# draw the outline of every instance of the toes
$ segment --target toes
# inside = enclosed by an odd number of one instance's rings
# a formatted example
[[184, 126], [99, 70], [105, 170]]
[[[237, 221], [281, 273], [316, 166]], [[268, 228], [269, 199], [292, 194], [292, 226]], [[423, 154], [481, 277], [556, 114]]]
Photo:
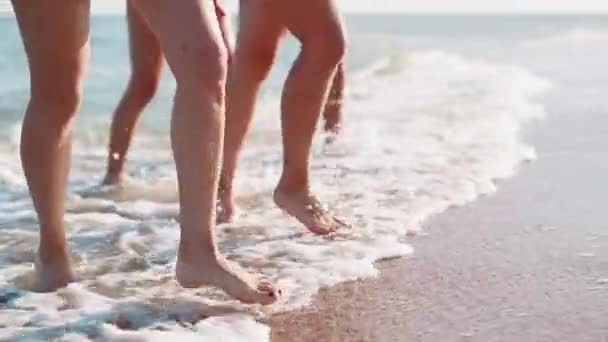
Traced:
[[335, 216], [332, 218], [336, 225], [336, 229], [343, 228], [352, 228], [352, 226], [340, 218]]
[[282, 294], [282, 290], [274, 287], [271, 283], [266, 282], [262, 282], [257, 286], [258, 291], [263, 292], [273, 297], [279, 298]]
[[259, 291], [268, 292], [274, 291], [274, 288], [272, 284], [268, 282], [260, 282], [257, 287], [257, 288]]
[[324, 225], [313, 225], [315, 226], [310, 226], [309, 229], [312, 232], [318, 235], [326, 235], [330, 234], [335, 231], [335, 229], [329, 225], [328, 226]]
[[261, 283], [256, 287], [250, 287], [244, 284], [246, 288], [241, 288], [238, 293], [227, 293], [236, 299], [246, 304], [255, 304], [268, 305], [272, 304], [278, 300], [281, 294], [281, 290], [275, 290], [271, 284], [265, 283]]
[[319, 234], [324, 235], [331, 234], [346, 226], [344, 223], [339, 220], [335, 219], [333, 216], [329, 216], [321, 223], [319, 223], [315, 225], [315, 230], [322, 233]]
[[335, 233], [342, 229], [347, 228], [352, 228], [346, 223], [339, 218], [332, 216], [327, 217], [327, 222], [323, 222], [323, 224], [318, 224], [314, 227], [314, 231], [321, 235], [327, 235]]
[[277, 289], [271, 284], [267, 282], [263, 282], [258, 285], [257, 289], [260, 296], [261, 294], [260, 300], [260, 304], [267, 305], [273, 303], [278, 300], [282, 293], [282, 289]]
[[343, 229], [350, 229], [353, 227], [340, 219], [332, 217], [327, 223], [323, 222], [324, 223], [317, 223], [306, 227], [315, 234], [323, 236], [328, 236], [337, 232]]

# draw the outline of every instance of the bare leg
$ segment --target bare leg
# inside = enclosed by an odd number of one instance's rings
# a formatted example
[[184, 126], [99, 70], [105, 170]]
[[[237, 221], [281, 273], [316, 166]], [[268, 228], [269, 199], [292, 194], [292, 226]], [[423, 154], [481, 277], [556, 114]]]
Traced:
[[217, 249], [214, 232], [215, 222], [215, 208], [220, 167], [224, 124], [224, 93], [227, 56], [212, 4], [199, 0], [136, 0], [135, 4], [158, 39], [177, 82], [171, 129], [172, 145], [177, 168], [180, 198], [181, 239], [178, 254], [177, 279], [184, 287], [197, 287], [205, 285], [217, 286], [233, 297], [243, 302], [269, 304], [277, 300], [278, 292], [269, 284], [256, 282], [248, 275], [229, 266]]
[[[127, 2], [127, 17], [129, 29], [130, 52], [132, 73], [128, 87], [114, 115], [111, 130], [111, 136], [108, 159], [107, 172], [102, 184], [117, 184], [121, 180], [128, 151], [135, 128], [143, 110], [149, 103], [155, 94], [160, 80], [163, 58], [161, 49], [155, 35], [150, 30], [145, 21], [133, 6], [131, 0]], [[225, 13], [218, 6], [217, 17], [220, 26], [223, 40], [227, 49], [231, 55], [230, 36], [230, 26]]]
[[327, 133], [331, 133], [335, 135], [339, 134], [341, 129], [345, 82], [345, 75], [344, 64], [340, 63], [336, 71], [325, 107], [323, 114], [325, 121], [324, 129]]
[[131, 0], [127, 2], [127, 16], [129, 32], [131, 67], [132, 72], [128, 87], [121, 100], [114, 114], [111, 129], [111, 133], [106, 175], [103, 184], [116, 184], [120, 182], [122, 176], [127, 154], [135, 128], [142, 112], [156, 93], [159, 83], [163, 60], [162, 52], [155, 36], [150, 30], [141, 15], [134, 8]]
[[58, 1], [12, 0], [29, 62], [31, 82], [31, 97], [23, 123], [21, 142], [21, 155], [23, 167], [40, 225], [40, 243], [36, 265], [38, 285], [42, 291], [51, 291], [66, 285], [74, 279], [64, 228], [63, 220], [65, 193], [70, 161], [71, 145], [71, 122], [78, 109], [81, 95], [81, 85], [89, 53], [89, 1]]
[[273, 63], [279, 41], [284, 32], [283, 25], [267, 9], [263, 1], [256, 0], [252, 1], [241, 1], [240, 14], [239, 18], [240, 22], [235, 56], [228, 79], [227, 94], [226, 128], [225, 132], [223, 161], [218, 208], [218, 222], [222, 223], [231, 221], [235, 207], [234, 203], [233, 182], [236, 172], [238, 159], [245, 136], [249, 128], [253, 115], [257, 95], [261, 84], [266, 77]]
[[322, 207], [310, 190], [309, 175], [309, 163], [312, 141], [317, 122], [326, 99], [329, 87], [338, 65], [341, 61], [345, 50], [345, 41], [343, 27], [335, 5], [335, 0], [310, 0], [305, 2], [297, 0], [274, 0], [273, 5], [288, 28], [302, 43], [301, 51], [285, 83], [282, 105], [282, 122], [284, 153], [284, 164], [283, 173], [275, 192], [275, 200], [279, 207], [297, 219], [315, 234], [327, 234], [345, 225]]
[[231, 40], [231, 28], [230, 21], [226, 12], [222, 4], [222, 0], [215, 0], [216, 14], [222, 37], [223, 42], [228, 54], [228, 61], [230, 65], [231, 63], [233, 52]]

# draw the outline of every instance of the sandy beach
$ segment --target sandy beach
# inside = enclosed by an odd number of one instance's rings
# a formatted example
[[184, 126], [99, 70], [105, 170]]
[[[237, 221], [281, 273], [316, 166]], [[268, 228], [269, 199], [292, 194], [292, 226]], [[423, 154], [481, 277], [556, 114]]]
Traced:
[[[410, 238], [416, 252], [411, 258], [380, 262], [382, 274], [378, 279], [347, 284], [321, 291], [313, 305], [299, 312], [276, 316], [271, 320], [273, 341], [576, 341], [608, 342], [608, 227], [605, 219], [608, 164], [605, 154], [608, 146], [608, 106], [588, 108], [583, 121], [580, 112], [566, 111], [556, 103], [547, 106], [550, 117], [527, 130], [527, 140], [537, 148], [538, 160], [522, 167], [517, 176], [499, 184], [498, 193], [463, 207], [450, 210], [427, 221], [425, 234]], [[563, 133], [567, 127], [570, 136], [565, 140]]]

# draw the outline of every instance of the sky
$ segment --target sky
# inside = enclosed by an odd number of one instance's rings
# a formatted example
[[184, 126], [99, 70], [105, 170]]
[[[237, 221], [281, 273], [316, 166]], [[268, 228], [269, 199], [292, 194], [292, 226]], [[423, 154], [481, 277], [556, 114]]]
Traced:
[[[374, 12], [405, 13], [582, 13], [590, 13], [599, 12], [608, 13], [608, 0], [602, 0], [338, 0], [341, 9], [345, 12], [370, 13]], [[124, 0], [92, 0], [93, 13], [124, 13]], [[238, 0], [223, 0], [231, 10], [236, 11]]]

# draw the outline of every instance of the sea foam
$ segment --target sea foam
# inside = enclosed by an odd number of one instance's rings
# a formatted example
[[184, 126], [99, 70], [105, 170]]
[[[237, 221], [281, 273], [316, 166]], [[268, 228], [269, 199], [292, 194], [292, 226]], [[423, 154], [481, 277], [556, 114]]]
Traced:
[[407, 235], [416, 232], [427, 217], [497, 190], [495, 180], [512, 176], [521, 163], [535, 158], [534, 150], [520, 139], [522, 124], [544, 116], [543, 108], [534, 98], [549, 86], [547, 82], [518, 67], [469, 59], [442, 51], [415, 51], [391, 56], [359, 72], [350, 79], [343, 136], [329, 146], [319, 138], [315, 146], [312, 168], [314, 188], [329, 206], [350, 222], [353, 228], [330, 239], [314, 236], [274, 207], [270, 196], [281, 170], [278, 98], [261, 105], [264, 111], [273, 111], [256, 120], [245, 149], [236, 186], [240, 211], [235, 223], [218, 228], [218, 241], [223, 252], [252, 272], [258, 272], [286, 290], [283, 300], [270, 308], [248, 307], [232, 301], [215, 289], [184, 290], [173, 281], [176, 248], [179, 236], [175, 174], [167, 138], [158, 138], [158, 132], [142, 130], [130, 155], [131, 180], [118, 189], [93, 189], [104, 169], [106, 144], [96, 135], [76, 132], [74, 163], [66, 217], [72, 249], [81, 281], [55, 293], [41, 294], [28, 291], [37, 239], [36, 223], [16, 154], [11, 147], [0, 153], [0, 183], [5, 190], [0, 196], [1, 233], [0, 238], [0, 340], [27, 341], [54, 338], [64, 341], [83, 341], [94, 339], [121, 341], [210, 340], [267, 341], [270, 328], [257, 322], [273, 312], [292, 310], [309, 303], [320, 288], [379, 275], [373, 264], [379, 260], [410, 255], [413, 251], [407, 242]]

